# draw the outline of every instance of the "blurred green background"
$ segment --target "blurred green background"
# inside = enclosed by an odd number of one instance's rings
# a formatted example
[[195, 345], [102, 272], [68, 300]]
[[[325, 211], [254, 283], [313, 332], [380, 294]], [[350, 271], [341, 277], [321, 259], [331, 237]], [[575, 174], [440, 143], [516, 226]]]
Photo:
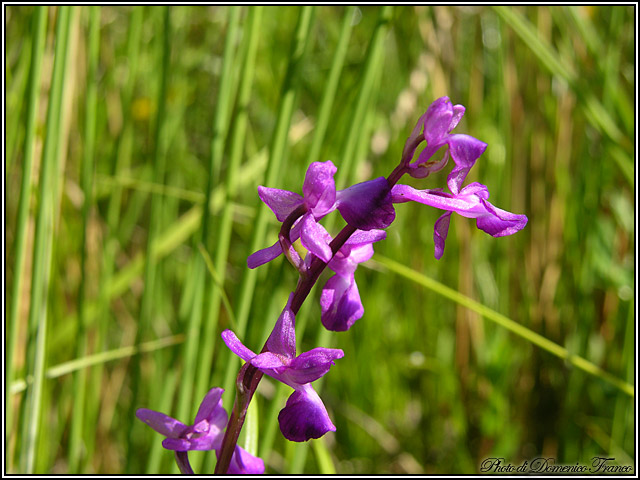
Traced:
[[[527, 228], [513, 236], [495, 239], [476, 229], [474, 221], [454, 215], [443, 259], [434, 260], [433, 224], [441, 213], [419, 204], [397, 204], [397, 218], [372, 259], [355, 273], [366, 314], [348, 333], [329, 333], [320, 328], [319, 289], [314, 290], [296, 320], [299, 352], [319, 346], [342, 348], [345, 354], [317, 386], [338, 430], [306, 444], [289, 443], [278, 431], [276, 418], [291, 389], [264, 377], [241, 442], [264, 459], [268, 473], [477, 473], [484, 458], [501, 457], [513, 465], [542, 455], [562, 464], [590, 464], [593, 456], [615, 457], [615, 464], [635, 466], [634, 419], [635, 352], [634, 253], [635, 12], [633, 6], [400, 7], [54, 7], [6, 6], [6, 364], [7, 473], [177, 473], [172, 454], [161, 447], [161, 437], [133, 417], [136, 408], [151, 407], [191, 424], [204, 393], [213, 386], [224, 386], [227, 409], [232, 403], [233, 380], [240, 364], [219, 339], [222, 329], [233, 328], [249, 348], [259, 350], [297, 281], [292, 267], [281, 258], [252, 272], [245, 267], [247, 255], [276, 241], [278, 224], [256, 195], [258, 184], [300, 192], [308, 163], [330, 159], [338, 166], [337, 188], [389, 173], [399, 161], [405, 139], [431, 101], [445, 94], [467, 110], [456, 132], [470, 134], [490, 145], [466, 179], [488, 185], [493, 205], [529, 216]], [[212, 453], [190, 454], [195, 472], [212, 473], [216, 458]], [[423, 188], [445, 187], [445, 171], [411, 184]], [[338, 217], [325, 222], [334, 234], [343, 225]]]

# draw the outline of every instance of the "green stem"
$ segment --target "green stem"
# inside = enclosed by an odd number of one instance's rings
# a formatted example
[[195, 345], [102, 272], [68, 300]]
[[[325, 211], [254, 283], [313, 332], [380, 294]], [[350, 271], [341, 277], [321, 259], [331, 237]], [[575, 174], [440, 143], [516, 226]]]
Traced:
[[[78, 295], [78, 324], [76, 358], [83, 358], [88, 352], [86, 325], [86, 285], [90, 275], [87, 271], [87, 239], [89, 224], [90, 209], [93, 203], [93, 183], [97, 98], [97, 73], [99, 54], [99, 45], [100, 9], [96, 5], [89, 8], [89, 29], [88, 67], [86, 95], [85, 138], [85, 147], [81, 175], [81, 183], [84, 199], [82, 210], [83, 225], [81, 247], [81, 278]], [[72, 412], [70, 437], [69, 442], [69, 473], [79, 473], [82, 455], [84, 450], [81, 444], [84, 415], [86, 391], [87, 372], [83, 369], [78, 372], [74, 379], [74, 408]]]
[[48, 128], [44, 146], [39, 179], [39, 199], [34, 242], [31, 292], [27, 339], [26, 373], [34, 378], [32, 386], [27, 390], [22, 427], [22, 439], [21, 468], [24, 473], [33, 473], [36, 456], [43, 389], [46, 351], [47, 310], [54, 226], [53, 216], [55, 199], [55, 192], [53, 175], [57, 170], [56, 152], [59, 142], [61, 110], [64, 85], [67, 48], [72, 7], [61, 6], [59, 12], [56, 33], [55, 57], [46, 123]]
[[5, 385], [6, 411], [6, 420], [5, 441], [8, 442], [8, 433], [13, 431], [13, 404], [8, 394], [8, 389], [16, 375], [14, 371], [14, 357], [18, 340], [20, 303], [24, 281], [24, 276], [27, 222], [31, 195], [33, 154], [36, 138], [36, 121], [40, 88], [41, 68], [46, 36], [47, 6], [38, 6], [35, 11], [34, 22], [35, 31], [32, 44], [31, 63], [29, 75], [27, 117], [25, 131], [24, 153], [22, 179], [18, 209], [14, 247], [14, 259], [13, 280], [10, 313], [8, 324], [8, 339], [5, 357], [6, 361], [6, 381]]

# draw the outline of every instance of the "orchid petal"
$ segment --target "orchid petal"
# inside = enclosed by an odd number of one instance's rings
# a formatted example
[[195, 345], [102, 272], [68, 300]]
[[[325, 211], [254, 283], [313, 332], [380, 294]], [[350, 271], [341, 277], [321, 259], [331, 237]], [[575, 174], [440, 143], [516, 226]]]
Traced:
[[356, 282], [353, 276], [346, 278], [339, 275], [335, 275], [326, 282], [323, 288], [320, 299], [321, 309], [321, 322], [328, 330], [335, 331], [346, 331], [359, 319], [363, 316], [364, 310], [360, 298]]
[[226, 411], [222, 408], [221, 397], [224, 390], [221, 388], [212, 388], [205, 396], [199, 408], [193, 424], [197, 424], [206, 419], [209, 424], [213, 424], [222, 429], [226, 425], [227, 419]]
[[250, 363], [255, 367], [261, 370], [274, 370], [285, 367], [288, 367], [291, 362], [290, 358], [279, 355], [269, 352], [263, 352], [252, 359]]
[[336, 193], [334, 177], [337, 169], [330, 160], [325, 162], [313, 162], [307, 169], [303, 186], [304, 201], [315, 217], [319, 218], [327, 214], [335, 208], [335, 203]]
[[246, 347], [242, 343], [237, 337], [233, 331], [226, 329], [228, 330], [223, 331], [221, 335], [225, 344], [226, 344], [228, 348], [238, 356], [247, 362], [257, 355], [252, 351]]
[[457, 134], [448, 136], [449, 152], [456, 165], [448, 175], [447, 182], [450, 190], [453, 194], [457, 194], [468, 173], [479, 157], [483, 154], [487, 147], [487, 144], [468, 135], [460, 134]]
[[303, 353], [294, 359], [291, 363], [286, 373], [287, 378], [293, 383], [301, 385], [315, 381], [327, 373], [332, 365], [334, 365], [334, 360], [344, 357], [344, 352], [339, 349], [332, 349], [319, 347]]
[[258, 191], [261, 200], [272, 210], [279, 222], [284, 222], [289, 215], [299, 206], [303, 204], [304, 200], [302, 196], [296, 193], [285, 190], [259, 186]]
[[426, 142], [430, 145], [437, 143], [441, 143], [442, 138], [450, 131], [449, 127], [452, 122], [453, 114], [453, 107], [448, 97], [441, 97], [433, 102], [427, 109], [424, 132]]
[[439, 217], [434, 226], [434, 230], [435, 258], [439, 260], [443, 256], [445, 245], [445, 241], [447, 237], [449, 226], [450, 224], [451, 212], [448, 212]]
[[241, 447], [237, 446], [236, 447], [226, 474], [231, 475], [254, 474], [264, 474], [265, 468], [263, 460], [252, 455]]
[[514, 234], [526, 226], [528, 219], [525, 215], [514, 214], [495, 207], [483, 199], [482, 202], [489, 214], [481, 217], [477, 218], [476, 223], [478, 228], [495, 237], [500, 237]]
[[267, 350], [275, 354], [283, 355], [289, 358], [295, 357], [296, 350], [295, 343], [295, 330], [294, 326], [295, 316], [291, 308], [291, 302], [293, 298], [293, 292], [289, 297], [288, 301], [284, 309], [280, 315], [266, 343]]
[[332, 255], [332, 251], [329, 245], [330, 237], [328, 242], [326, 231], [322, 226], [318, 224], [311, 214], [307, 214], [303, 218], [302, 222], [301, 241], [303, 245], [306, 249], [320, 258], [326, 263], [330, 262]]
[[396, 217], [389, 193], [389, 185], [385, 177], [379, 177], [370, 181], [359, 183], [337, 193], [337, 208], [347, 223], [353, 227], [362, 230], [383, 229], [388, 227]]
[[187, 429], [187, 426], [177, 420], [162, 413], [144, 408], [141, 408], [136, 411], [136, 417], [152, 428], [155, 431], [169, 438], [178, 438], [183, 431]]
[[288, 399], [285, 407], [280, 412], [278, 416], [281, 431], [288, 440], [300, 442], [308, 440], [312, 438], [319, 438], [329, 431], [335, 431], [336, 429], [329, 417], [323, 402], [310, 385], [306, 385], [300, 389], [295, 391]]

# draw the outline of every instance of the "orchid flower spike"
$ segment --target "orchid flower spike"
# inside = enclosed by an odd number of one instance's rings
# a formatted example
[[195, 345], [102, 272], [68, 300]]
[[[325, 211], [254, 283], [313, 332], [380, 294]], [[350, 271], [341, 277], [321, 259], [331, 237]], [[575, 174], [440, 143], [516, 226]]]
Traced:
[[287, 304], [266, 343], [266, 351], [257, 355], [243, 344], [231, 330], [225, 330], [222, 334], [223, 341], [235, 354], [267, 375], [290, 386], [295, 390], [278, 416], [281, 431], [287, 439], [299, 442], [306, 441], [312, 438], [319, 438], [327, 432], [336, 430], [321, 399], [310, 384], [327, 373], [335, 360], [343, 357], [344, 353], [341, 349], [316, 348], [296, 356], [294, 314], [290, 307], [293, 296], [291, 293]]

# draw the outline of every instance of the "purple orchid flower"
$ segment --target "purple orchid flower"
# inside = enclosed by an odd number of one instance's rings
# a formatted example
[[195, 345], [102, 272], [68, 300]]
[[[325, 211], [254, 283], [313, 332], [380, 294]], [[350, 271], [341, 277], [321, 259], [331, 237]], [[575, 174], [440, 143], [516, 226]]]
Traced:
[[385, 229], [395, 220], [395, 211], [391, 199], [389, 184], [384, 176], [375, 179], [357, 184], [336, 193], [336, 204], [339, 212], [348, 224], [360, 230]]
[[[166, 449], [175, 451], [178, 462], [183, 473], [193, 473], [185, 455], [179, 455], [192, 450], [220, 450], [224, 434], [223, 430], [227, 423], [227, 414], [222, 405], [221, 397], [224, 390], [220, 388], [212, 388], [205, 396], [199, 408], [193, 425], [188, 426], [171, 417], [159, 412], [143, 408], [136, 410], [137, 417], [157, 432], [168, 438], [163, 439], [162, 446]], [[229, 474], [264, 474], [264, 464], [261, 458], [255, 457], [237, 445], [228, 471]]]
[[[465, 112], [465, 108], [461, 105], [453, 105], [447, 97], [441, 97], [432, 103], [425, 114], [420, 118], [406, 145], [411, 145], [419, 138], [421, 128], [423, 131], [422, 135], [428, 144], [421, 153], [417, 161], [409, 164], [409, 175], [418, 178], [423, 178], [434, 172], [438, 171], [446, 166], [450, 155], [456, 165], [448, 176], [447, 183], [452, 193], [457, 194], [469, 171], [476, 161], [486, 149], [487, 144], [465, 134], [449, 134], [458, 124]], [[431, 161], [431, 157], [445, 144], [449, 147], [441, 161]]]
[[[303, 196], [290, 191], [259, 186], [258, 191], [260, 198], [273, 211], [278, 221], [283, 222], [299, 207], [304, 206], [306, 211], [296, 222], [290, 232], [290, 239], [293, 244], [300, 237], [303, 246], [326, 262], [330, 261], [332, 253], [330, 247], [323, 239], [317, 220], [319, 220], [336, 208], [336, 194], [334, 176], [338, 168], [330, 161], [324, 162], [314, 162], [308, 167], [303, 186]], [[281, 245], [279, 241], [270, 247], [255, 252], [247, 258], [248, 268], [255, 268], [276, 258], [283, 253]]]
[[222, 334], [223, 341], [235, 354], [261, 371], [277, 380], [290, 386], [295, 390], [278, 416], [281, 431], [288, 440], [300, 442], [320, 437], [327, 432], [337, 430], [330, 419], [322, 401], [310, 384], [328, 372], [335, 360], [343, 357], [344, 353], [341, 349], [315, 348], [296, 357], [294, 315], [290, 307], [294, 295], [291, 294], [287, 303], [266, 343], [266, 351], [257, 355], [242, 344], [235, 334], [230, 330], [225, 330]]
[[475, 181], [463, 188], [457, 193], [452, 194], [437, 190], [418, 190], [406, 185], [395, 185], [392, 190], [392, 198], [394, 203], [401, 203], [413, 201], [448, 211], [436, 221], [434, 229], [435, 258], [440, 259], [443, 254], [450, 221], [451, 212], [455, 212], [467, 218], [475, 218], [477, 227], [494, 237], [511, 235], [522, 229], [527, 224], [528, 218], [524, 215], [514, 214], [495, 207], [487, 201], [489, 194], [487, 187]]
[[379, 230], [372, 230], [368, 231], [356, 231], [339, 250], [328, 265], [336, 274], [327, 281], [323, 288], [320, 300], [321, 308], [321, 320], [326, 329], [333, 331], [348, 331], [354, 323], [363, 316], [364, 310], [355, 279], [354, 274], [358, 264], [370, 259], [374, 252], [372, 244], [386, 238], [386, 232]]

